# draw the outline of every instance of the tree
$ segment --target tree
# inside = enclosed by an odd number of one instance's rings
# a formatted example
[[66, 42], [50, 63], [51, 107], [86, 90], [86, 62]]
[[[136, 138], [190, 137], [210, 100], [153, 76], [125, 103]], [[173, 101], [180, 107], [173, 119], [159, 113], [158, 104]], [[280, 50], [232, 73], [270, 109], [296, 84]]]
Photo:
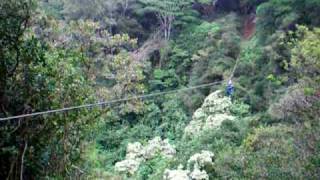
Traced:
[[184, 8], [188, 8], [192, 1], [188, 0], [139, 0], [141, 3], [145, 5], [145, 10], [148, 11], [154, 12], [158, 18], [158, 19], [160, 23], [160, 30], [163, 31], [165, 40], [169, 40], [170, 39], [171, 33], [173, 26], [173, 24], [177, 17], [183, 15]]
[[39, 7], [45, 11], [46, 13], [47, 14], [56, 18], [57, 19], [62, 19], [63, 17], [62, 10], [63, 12], [63, 0], [41, 0], [43, 1], [39, 1]]
[[292, 51], [292, 60], [291, 64], [294, 68], [296, 71], [299, 78], [309, 78], [318, 83], [320, 82], [320, 28], [316, 28], [313, 30], [309, 30], [307, 27], [303, 26], [299, 26], [298, 28], [298, 32], [296, 33], [298, 38], [297, 38], [293, 40], [294, 46], [293, 50]]
[[102, 18], [105, 12], [106, 8], [105, 3], [106, 5], [106, 2], [102, 0], [89, 0], [91, 1], [85, 0], [65, 0], [64, 3], [64, 14], [70, 19], [76, 20], [79, 19], [95, 19]]
[[258, 6], [257, 11], [257, 15], [258, 19], [257, 24], [257, 28], [259, 36], [262, 40], [266, 40], [270, 35], [274, 33], [278, 30], [285, 30], [291, 25], [295, 23], [299, 16], [296, 11], [294, 11], [293, 1], [287, 0], [270, 0], [272, 1], [265, 2]]
[[5, 109], [5, 97], [7, 86], [8, 77], [9, 78], [13, 76], [17, 68], [20, 63], [27, 63], [30, 62], [23, 58], [21, 54], [22, 49], [21, 49], [23, 42], [21, 38], [28, 24], [31, 15], [31, 11], [33, 6], [33, 2], [25, 0], [6, 0], [0, 2], [0, 112], [6, 115], [7, 113]]
[[117, 4], [119, 4], [121, 7], [121, 14], [122, 16], [126, 16], [127, 14], [127, 12], [132, 5], [135, 4], [136, 4], [137, 0], [115, 0]]
[[[41, 33], [37, 34], [32, 29], [37, 27], [32, 23], [38, 23], [34, 17], [33, 2], [25, 0], [6, 0], [0, 2], [0, 32], [1, 36], [0, 43], [0, 53], [1, 85], [0, 118], [4, 117], [61, 108], [95, 101], [95, 94], [84, 67], [88, 60], [77, 48], [71, 48], [66, 49], [60, 46], [55, 46], [45, 38], [40, 37]], [[6, 122], [0, 122], [0, 179], [27, 179], [32, 177], [49, 175], [66, 176], [66, 171], [73, 171], [70, 165], [80, 161], [81, 145], [87, 139], [86, 134], [90, 131], [96, 115], [94, 109], [89, 113], [85, 109], [77, 112], [63, 113], [53, 116], [25, 118], [21, 118]], [[40, 15], [44, 22], [41, 27], [46, 30], [44, 26], [50, 24]], [[52, 26], [47, 28], [53, 30]], [[53, 34], [49, 32], [47, 36]]]

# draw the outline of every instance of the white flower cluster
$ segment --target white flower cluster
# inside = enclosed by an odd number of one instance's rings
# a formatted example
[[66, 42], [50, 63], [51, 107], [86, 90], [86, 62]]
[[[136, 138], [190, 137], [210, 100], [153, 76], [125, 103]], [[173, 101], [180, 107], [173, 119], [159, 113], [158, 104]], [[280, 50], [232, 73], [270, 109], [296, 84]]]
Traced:
[[222, 92], [220, 91], [216, 91], [212, 93], [205, 99], [203, 104], [201, 108], [202, 108], [204, 112], [208, 114], [223, 113], [229, 113], [229, 109], [232, 104], [231, 99], [228, 97], [224, 96]]
[[190, 180], [189, 173], [190, 175], [190, 171], [188, 170], [183, 170], [183, 167], [184, 166], [180, 165], [177, 170], [170, 170], [166, 169], [164, 173], [163, 179], [166, 180]]
[[188, 168], [187, 170], [183, 170], [183, 166], [181, 164], [177, 170], [165, 170], [165, 171], [163, 178], [165, 180], [209, 180], [209, 176], [205, 170], [200, 170], [207, 166], [213, 166], [213, 159], [214, 155], [212, 152], [208, 151], [202, 151], [201, 153], [193, 154], [188, 161]]
[[176, 153], [176, 152], [175, 148], [171, 145], [169, 143], [168, 139], [163, 140], [162, 141], [160, 137], [155, 137], [155, 138], [149, 141], [147, 146], [145, 147], [144, 148], [142, 152], [143, 152], [143, 157], [147, 160], [152, 158], [158, 154], [159, 153], [163, 156], [169, 158], [173, 158]]
[[147, 142], [149, 143], [144, 147], [141, 143], [137, 142], [128, 144], [127, 149], [126, 159], [115, 164], [115, 169], [117, 172], [124, 173], [128, 173], [132, 175], [137, 171], [141, 163], [154, 157], [158, 154], [168, 158], [173, 158], [176, 153], [176, 152], [175, 148], [171, 145], [170, 145], [168, 140], [167, 139], [163, 140], [159, 137], [155, 137], [155, 138]]
[[206, 171], [202, 170], [201, 172], [201, 170], [197, 168], [198, 169], [195, 169], [191, 172], [190, 177], [192, 180], [209, 180], [209, 176]]
[[211, 166], [213, 165], [213, 161], [214, 153], [213, 153], [209, 151], [201, 151], [201, 153], [194, 154], [193, 157], [192, 155], [188, 161], [188, 166], [190, 170], [193, 165], [193, 168], [202, 168], [208, 165]]
[[115, 165], [115, 169], [117, 172], [124, 173], [128, 173], [132, 175], [137, 171], [140, 165], [141, 161], [137, 159], [135, 160], [129, 159], [127, 159], [120, 162], [117, 162]]
[[218, 127], [222, 124], [223, 121], [228, 120], [235, 120], [235, 117], [227, 114], [216, 114], [214, 115], [210, 115], [205, 122], [203, 128], [204, 130], [208, 130]]
[[209, 130], [211, 129], [220, 127], [221, 123], [226, 120], [234, 120], [235, 118], [234, 116], [230, 115], [230, 111], [229, 110], [232, 104], [232, 103], [229, 97], [226, 97], [221, 95], [221, 91], [216, 91], [208, 96], [205, 100], [203, 104], [193, 115], [192, 120], [189, 124], [185, 129], [185, 136], [188, 136], [197, 135], [204, 130]]

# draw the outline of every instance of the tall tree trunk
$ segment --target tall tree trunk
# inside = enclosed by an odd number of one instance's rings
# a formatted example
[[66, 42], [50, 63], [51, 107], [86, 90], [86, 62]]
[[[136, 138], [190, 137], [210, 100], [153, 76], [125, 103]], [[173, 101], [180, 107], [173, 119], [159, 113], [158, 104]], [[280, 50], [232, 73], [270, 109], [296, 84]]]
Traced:
[[168, 31], [168, 26], [167, 17], [162, 18], [164, 19], [164, 24], [163, 22], [164, 26], [163, 28], [164, 28], [165, 37], [166, 41], [168, 37], [168, 33], [167, 29]]
[[123, 8], [122, 16], [125, 17], [126, 15], [127, 10], [129, 6], [129, 4], [128, 0], [125, 0]]
[[167, 17], [169, 18], [168, 23], [168, 36], [167, 40], [170, 40], [171, 33], [172, 27], [173, 18], [171, 17]]
[[5, 114], [4, 106], [5, 106], [4, 100], [5, 96], [6, 85], [7, 77], [7, 69], [5, 63], [3, 51], [4, 50], [0, 49], [0, 113], [1, 111]]

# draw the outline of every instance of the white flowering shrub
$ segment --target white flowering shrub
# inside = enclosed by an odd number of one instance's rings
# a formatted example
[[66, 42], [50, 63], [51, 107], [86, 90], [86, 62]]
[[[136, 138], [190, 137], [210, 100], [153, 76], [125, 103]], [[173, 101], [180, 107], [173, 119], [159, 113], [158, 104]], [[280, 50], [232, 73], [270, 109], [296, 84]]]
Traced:
[[206, 171], [198, 169], [199, 168], [195, 168], [190, 174], [191, 175], [189, 175], [192, 180], [209, 180], [209, 176]]
[[163, 179], [166, 180], [209, 180], [209, 176], [205, 170], [204, 169], [205, 166], [213, 166], [213, 163], [214, 153], [213, 153], [209, 151], [201, 151], [201, 153], [194, 154], [188, 161], [188, 165], [187, 170], [183, 170], [183, 166], [181, 165], [179, 166], [177, 170], [170, 170], [166, 169], [164, 173]]
[[202, 168], [206, 166], [207, 165], [213, 165], [213, 163], [214, 153], [213, 153], [209, 151], [201, 151], [201, 153], [197, 153], [190, 157], [190, 159], [188, 161], [188, 167], [189, 169]]
[[232, 103], [229, 97], [226, 97], [222, 95], [221, 91], [216, 91], [208, 96], [204, 101], [203, 105], [198, 110], [197, 109], [193, 115], [192, 121], [189, 123], [185, 129], [185, 134], [184, 135], [188, 137], [199, 135], [202, 131], [207, 130], [209, 130], [215, 128], [219, 128], [223, 121], [228, 120], [233, 120], [236, 118], [230, 114], [230, 108], [232, 107]]
[[176, 152], [173, 146], [170, 145], [168, 140], [163, 140], [159, 137], [155, 137], [155, 138], [149, 141], [147, 147], [146, 145], [143, 149], [143, 157], [146, 159], [150, 159], [157, 155], [158, 153], [168, 158], [173, 158]]
[[192, 117], [192, 119], [203, 120], [205, 120], [207, 116], [207, 114], [202, 110], [204, 109], [200, 108], [198, 109], [197, 109], [194, 113]]
[[134, 159], [127, 159], [120, 162], [117, 162], [115, 165], [115, 169], [117, 172], [124, 173], [128, 173], [132, 175], [137, 171], [140, 165], [141, 161], [142, 160]]
[[170, 170], [166, 169], [164, 173], [163, 179], [166, 180], [191, 180], [189, 176], [190, 172], [189, 170], [183, 170], [183, 166], [181, 165], [180, 165], [177, 170]]
[[167, 158], [173, 158], [176, 153], [176, 152], [175, 148], [171, 145], [170, 145], [168, 140], [167, 139], [163, 140], [159, 137], [155, 137], [154, 139], [150, 140], [146, 146], [142, 146], [142, 144], [138, 142], [128, 144], [127, 149], [126, 159], [115, 164], [115, 171], [122, 173], [128, 173], [132, 176], [138, 170], [141, 163], [153, 158], [159, 154]]
[[203, 128], [204, 122], [196, 120], [192, 120], [186, 127], [184, 131], [184, 136], [190, 136], [197, 135]]
[[137, 142], [133, 143], [129, 143], [127, 146], [127, 150], [126, 159], [135, 159], [140, 158], [142, 157], [142, 153], [143, 147], [141, 143], [140, 142]]
[[231, 99], [228, 97], [224, 96], [222, 92], [220, 91], [216, 91], [212, 93], [205, 99], [203, 104], [202, 107], [201, 107], [206, 114], [223, 113], [229, 113], [230, 108], [232, 105]]
[[235, 117], [227, 114], [216, 114], [214, 115], [210, 115], [206, 120], [203, 126], [203, 130], [209, 130], [215, 128], [220, 127], [220, 125], [221, 125], [223, 121], [228, 120], [235, 120]]

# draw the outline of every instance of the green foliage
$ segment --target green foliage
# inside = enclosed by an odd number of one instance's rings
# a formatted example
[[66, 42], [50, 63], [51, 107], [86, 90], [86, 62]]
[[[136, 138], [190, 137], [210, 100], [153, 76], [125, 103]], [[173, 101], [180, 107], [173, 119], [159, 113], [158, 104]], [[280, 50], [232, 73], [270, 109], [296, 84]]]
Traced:
[[154, 80], [149, 81], [150, 83], [151, 89], [160, 90], [169, 88], [173, 87], [177, 87], [179, 84], [179, 79], [175, 73], [176, 72], [172, 69], [167, 70], [169, 71], [159, 69], [155, 69], [153, 75], [154, 73]]
[[261, 58], [262, 55], [263, 57], [263, 49], [261, 47], [257, 46], [257, 40], [253, 38], [253, 39], [246, 43], [241, 52], [240, 57], [242, 63], [253, 63]]
[[148, 161], [141, 166], [135, 177], [135, 179], [150, 179], [159, 180], [163, 179], [163, 174], [166, 168], [168, 168], [168, 164], [171, 162], [167, 159], [162, 157], [162, 156], [158, 156]]
[[244, 142], [244, 148], [240, 151], [226, 151], [221, 157], [217, 159], [216, 164], [217, 168], [216, 169], [219, 177], [228, 178], [239, 178], [244, 177], [249, 179], [256, 178], [276, 179], [281, 178], [287, 179], [294, 178], [299, 178], [302, 173], [302, 169], [297, 158], [298, 152], [295, 148], [292, 137], [292, 130], [291, 128], [279, 126], [280, 127], [261, 128], [256, 130], [253, 134], [248, 136]]
[[[82, 104], [95, 101], [94, 92], [89, 83], [82, 70], [81, 62], [79, 62], [80, 54], [72, 52], [66, 52], [59, 50], [57, 50], [46, 54], [46, 66], [39, 65], [34, 67], [38, 73], [37, 77], [41, 80], [45, 87], [49, 87], [47, 97], [50, 103], [50, 108], [55, 109], [64, 106], [69, 106]], [[87, 139], [86, 135], [91, 132], [91, 127], [92, 123], [91, 118], [93, 118], [97, 115], [94, 109], [89, 115], [88, 111], [84, 110], [77, 113], [45, 119], [46, 121], [51, 122], [46, 124], [46, 127], [41, 132], [46, 132], [47, 136], [42, 135], [40, 141], [44, 141], [48, 136], [52, 137], [50, 141], [45, 141], [48, 143], [44, 151], [41, 149], [37, 150], [36, 153], [48, 153], [48, 157], [52, 158], [58, 154], [65, 154], [61, 157], [57, 157], [56, 161], [52, 161], [52, 169], [56, 169], [63, 174], [66, 169], [70, 168], [72, 163], [75, 163], [81, 160], [80, 155], [81, 149], [80, 145], [83, 140]], [[41, 163], [47, 163], [45, 160]], [[63, 141], [59, 140], [63, 137]], [[51, 146], [51, 150], [47, 149]], [[48, 162], [52, 160], [47, 159]], [[37, 105], [41, 106], [42, 104]]]
[[181, 100], [176, 96], [167, 96], [165, 101], [162, 105], [162, 114], [161, 125], [156, 129], [161, 132], [160, 136], [163, 137], [175, 140], [180, 138], [183, 136], [183, 132], [184, 128], [186, 125], [188, 118], [182, 104]]
[[164, 34], [164, 38], [169, 41], [171, 34], [171, 32], [173, 28], [173, 24], [177, 17], [182, 17], [186, 19], [186, 15], [190, 13], [189, 9], [192, 2], [192, 0], [142, 0], [138, 0], [145, 6], [144, 10], [148, 12], [149, 11], [156, 13], [156, 14], [161, 26], [160, 29]]
[[197, 0], [197, 2], [205, 4], [209, 4], [213, 2], [210, 0]]
[[249, 109], [250, 111], [250, 106], [246, 104], [245, 104], [242, 102], [238, 102], [236, 103], [234, 102], [231, 107], [230, 111], [237, 116], [241, 117], [245, 117], [250, 112]]
[[[202, 24], [192, 26], [184, 32], [177, 38], [175, 43], [177, 48], [173, 48], [173, 50], [180, 49], [187, 49], [182, 56], [177, 56], [173, 53], [171, 63], [175, 63], [170, 66], [177, 66], [180, 71], [176, 72], [182, 76], [187, 74], [188, 78], [187, 84], [194, 85], [213, 82], [221, 80], [230, 76], [233, 67], [240, 50], [240, 35], [238, 31], [237, 17], [233, 14], [230, 14], [225, 17], [217, 19], [216, 21], [210, 23], [206, 22], [200, 23]], [[204, 94], [208, 92], [209, 89], [204, 89], [192, 94], [188, 94], [186, 98], [186, 103], [189, 108], [192, 111], [200, 105]]]
[[175, 16], [179, 14], [180, 13], [182, 13], [178, 11], [182, 9], [179, 8], [182, 8], [190, 3], [190, 1], [185, 1], [177, 0], [171, 1], [163, 0], [159, 1], [149, 0], [143, 0], [140, 2], [146, 5], [146, 10], [154, 11], [162, 15], [171, 15]]
[[64, 14], [71, 19], [82, 19], [80, 18], [87, 19], [102, 18], [106, 10], [110, 10], [107, 8], [116, 8], [114, 7], [115, 3], [112, 7], [111, 3], [100, 0], [85, 1], [81, 0], [66, 0], [64, 3]]
[[[298, 23], [303, 24], [315, 25], [319, 25], [319, 22], [316, 17], [319, 13], [318, 9], [320, 5], [320, 0], [315, 0], [311, 1], [305, 0], [294, 1], [286, 0], [271, 0], [258, 5], [257, 12], [258, 20], [257, 24], [261, 39], [266, 39], [268, 35], [274, 34], [277, 30], [282, 30], [293, 29], [294, 24]], [[306, 12], [308, 12], [306, 16]]]
[[249, 165], [246, 171], [247, 175], [252, 178], [256, 177], [277, 178], [297, 178], [299, 174], [301, 174], [299, 167], [299, 162], [296, 157], [298, 155], [294, 147], [293, 141], [290, 137], [290, 129], [278, 127], [257, 130], [255, 136], [250, 136], [246, 139], [245, 144], [245, 148], [249, 148], [249, 152], [250, 151], [254, 152], [252, 156], [249, 154]]
[[[186, 167], [191, 156], [204, 150], [212, 151], [215, 155], [213, 167], [203, 168], [212, 179], [319, 179], [319, 136], [319, 102], [320, 60], [319, 0], [250, 0], [232, 1], [226, 5], [220, 1], [196, 0], [107, 0], [55, 0], [40, 0], [38, 10], [34, 1], [20, 0], [2, 0], [0, 6], [0, 117], [36, 112], [122, 98], [133, 98], [138, 95], [172, 90], [185, 87], [229, 79], [237, 62], [233, 80], [235, 91], [229, 112], [235, 119], [225, 121], [217, 128], [201, 132], [199, 136], [185, 138], [184, 131], [194, 112], [203, 103], [203, 99], [212, 91], [225, 88], [225, 84], [184, 92], [145, 99], [134, 99], [102, 108], [83, 109], [45, 116], [18, 119], [0, 124], [0, 179], [122, 179], [162, 179], [165, 169], [176, 169], [180, 163]], [[114, 165], [125, 158], [127, 145], [134, 142], [145, 143], [157, 136], [170, 139], [170, 144], [176, 147], [177, 153], [173, 159], [166, 159], [160, 155], [141, 163], [137, 173], [129, 177], [115, 172]], [[249, 12], [253, 16], [256, 9], [256, 35], [250, 39], [241, 38]], [[162, 37], [158, 37], [158, 31], [162, 32], [167, 45], [158, 49], [153, 49], [149, 58], [139, 59], [136, 55], [155, 45], [149, 42], [162, 43]], [[236, 14], [218, 11], [234, 5], [241, 4]], [[206, 18], [198, 16], [205, 11]], [[161, 61], [160, 65], [152, 64]], [[151, 33], [157, 34], [149, 37]]]
[[48, 15], [53, 17], [57, 19], [62, 19], [63, 17], [63, 12], [62, 14], [64, 2], [63, 0], [49, 0], [47, 1], [40, 1], [39, 5]]
[[266, 2], [269, 0], [242, 0], [240, 1], [242, 5], [244, 5], [256, 7], [261, 4]]
[[101, 148], [99, 152], [101, 155], [105, 156], [106, 161], [100, 161], [104, 165], [104, 169], [111, 171], [113, 170], [113, 165], [117, 162], [123, 160], [126, 152], [127, 144], [133, 142], [142, 141], [146, 141], [154, 137], [154, 133], [152, 129], [144, 124], [138, 124], [133, 127], [122, 125], [105, 126], [101, 126], [101, 130], [104, 132], [99, 134], [96, 140]]
[[292, 54], [292, 60], [291, 64], [295, 69], [300, 78], [303, 78], [303, 76], [308, 77], [312, 79], [317, 82], [319, 82], [320, 80], [319, 73], [320, 75], [320, 49], [320, 29], [316, 28], [312, 31], [311, 31], [307, 29], [309, 28], [300, 26], [298, 31], [297, 33], [298, 39], [295, 40], [294, 49], [293, 47]]
[[218, 24], [214, 23], [204, 22], [202, 24], [197, 27], [194, 31], [194, 35], [198, 36], [205, 35], [212, 35], [218, 32], [219, 32], [220, 28]]
[[298, 18], [297, 15], [293, 9], [292, 2], [293, 1], [285, 0], [281, 0], [279, 1], [275, 0], [273, 1], [269, 1], [258, 6], [257, 13], [259, 20], [257, 23], [258, 25], [258, 32], [262, 34], [261, 36], [264, 37], [263, 34], [268, 35], [272, 34], [277, 30], [283, 28], [285, 28], [292, 23]]
[[[54, 117], [35, 118], [33, 121], [41, 124], [42, 121], [46, 122], [45, 125], [39, 126], [28, 125], [28, 120], [23, 121], [24, 126], [13, 127], [9, 127], [18, 132], [9, 136], [16, 136], [17, 142], [13, 144], [19, 148], [19, 141], [23, 141], [28, 142], [30, 149], [29, 155], [24, 159], [28, 163], [26, 168], [35, 172], [39, 171], [39, 175], [52, 173], [58, 176], [65, 175], [65, 171], [70, 168], [72, 163], [76, 163], [81, 160], [80, 155], [81, 150], [80, 145], [83, 140], [87, 138], [87, 133], [91, 131], [91, 119], [98, 114], [93, 110], [89, 115], [87, 110], [83, 110], [68, 115], [64, 114]], [[27, 103], [27, 106], [32, 107], [36, 111], [48, 109], [53, 109], [93, 102], [94, 98], [92, 89], [83, 71], [82, 72], [81, 54], [74, 52], [68, 52], [58, 49], [47, 50], [43, 58], [44, 62], [31, 61], [28, 66], [23, 66], [28, 68], [28, 75], [27, 84], [24, 84], [25, 91], [20, 92], [20, 98], [15, 98], [16, 107], [20, 103]], [[26, 80], [18, 66], [16, 73], [15, 83], [11, 83], [12, 91], [6, 95], [13, 96], [24, 88], [19, 84]], [[50, 160], [50, 167], [55, 170], [43, 172], [35, 167], [48, 163]], [[28, 49], [26, 56], [30, 55], [32, 49]], [[20, 134], [19, 132], [27, 131], [27, 134]], [[13, 163], [16, 155], [12, 153]], [[30, 160], [32, 156], [35, 156], [32, 161]], [[31, 56], [34, 58], [38, 56]], [[27, 93], [33, 93], [33, 95]]]

